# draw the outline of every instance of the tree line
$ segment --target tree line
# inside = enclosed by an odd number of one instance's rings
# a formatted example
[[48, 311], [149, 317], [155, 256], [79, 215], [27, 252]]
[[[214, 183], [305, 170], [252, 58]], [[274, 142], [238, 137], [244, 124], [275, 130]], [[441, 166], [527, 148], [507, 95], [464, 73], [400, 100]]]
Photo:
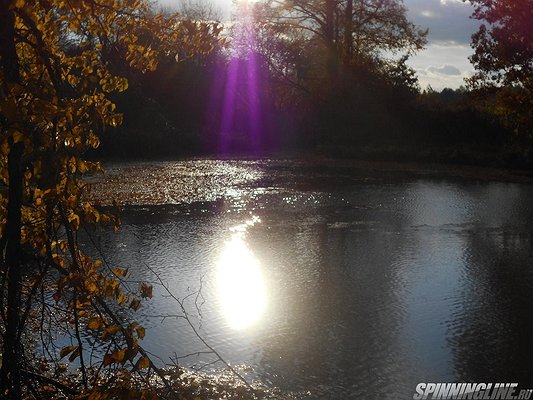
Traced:
[[[179, 62], [160, 63], [158, 70], [136, 76], [134, 87], [117, 100], [126, 116], [124, 126], [103, 136], [99, 155], [132, 158], [226, 153], [230, 154], [317, 151], [334, 156], [399, 159], [433, 160], [524, 167], [529, 166], [531, 125], [531, 39], [527, 23], [531, 2], [475, 1], [474, 17], [485, 23], [473, 37], [474, 55], [470, 58], [477, 72], [460, 89], [446, 89], [442, 93], [420, 88], [416, 73], [409, 65], [408, 59], [425, 46], [428, 31], [408, 21], [405, 5], [397, 0], [296, 1], [264, 0], [255, 3], [239, 2], [235, 3], [233, 20], [221, 33], [225, 44], [214, 48], [212, 53]], [[246, 63], [250, 57], [257, 64], [256, 83], [261, 115], [261, 146], [252, 145], [248, 115], [253, 112], [248, 96], [251, 84], [246, 79]], [[230, 70], [234, 68], [240, 71], [235, 79], [234, 116], [231, 121], [230, 147], [222, 152], [218, 147]], [[188, 2], [181, 15], [205, 21], [220, 18], [206, 2]]]

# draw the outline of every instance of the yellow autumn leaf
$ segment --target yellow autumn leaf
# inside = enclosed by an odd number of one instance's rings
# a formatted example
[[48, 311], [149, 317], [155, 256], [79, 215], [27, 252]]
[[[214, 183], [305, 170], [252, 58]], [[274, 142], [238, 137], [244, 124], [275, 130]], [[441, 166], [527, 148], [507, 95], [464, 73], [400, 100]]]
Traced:
[[106, 328], [105, 328], [103, 336], [105, 337], [114, 335], [119, 331], [120, 327], [117, 325], [112, 325]]
[[136, 311], [140, 308], [141, 304], [139, 299], [133, 299], [131, 302], [129, 307]]
[[16, 143], [22, 141], [24, 139], [24, 135], [23, 133], [19, 131], [15, 131], [13, 134], [13, 139], [14, 143]]
[[92, 281], [88, 279], [86, 279], [85, 282], [85, 287], [88, 292], [89, 293], [91, 294], [97, 291], [98, 288], [96, 284]]
[[78, 215], [74, 213], [71, 213], [68, 218], [68, 220], [74, 230], [78, 230], [78, 229], [80, 225], [80, 219]]
[[114, 351], [111, 356], [112, 356], [113, 359], [118, 362], [124, 362], [125, 360], [126, 349], [125, 348], [123, 349]]
[[147, 368], [150, 366], [150, 361], [148, 357], [144, 356], [140, 358], [136, 364], [136, 368], [138, 369], [142, 369]]
[[121, 291], [120, 291], [117, 296], [117, 303], [118, 305], [122, 305], [124, 303], [128, 300], [128, 297]]
[[144, 282], [140, 284], [140, 287], [141, 297], [146, 298], [152, 298], [153, 294], [153, 288], [152, 286]]
[[99, 329], [102, 325], [102, 321], [100, 317], [93, 317], [91, 318], [90, 318], [87, 325], [88, 329], [95, 330]]
[[84, 173], [88, 171], [87, 163], [82, 160], [78, 160], [77, 164], [77, 168], [79, 172], [83, 174]]
[[73, 351], [78, 348], [78, 346], [72, 345], [68, 346], [67, 346], [62, 349], [61, 348], [60, 354], [60, 358], [64, 358], [67, 355]]
[[77, 347], [76, 348], [71, 354], [69, 357], [69, 361], [72, 362], [80, 355], [80, 349], [81, 348]]
[[140, 326], [139, 326], [135, 328], [137, 335], [139, 339], [143, 339], [145, 336], [145, 328]]

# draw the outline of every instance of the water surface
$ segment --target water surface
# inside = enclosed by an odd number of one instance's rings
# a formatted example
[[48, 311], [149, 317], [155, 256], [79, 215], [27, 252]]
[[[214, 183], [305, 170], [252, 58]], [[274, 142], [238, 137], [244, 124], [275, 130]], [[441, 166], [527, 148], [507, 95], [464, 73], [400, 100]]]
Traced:
[[[533, 308], [533, 228], [533, 185], [356, 170], [333, 162], [326, 165], [287, 160], [194, 160], [175, 162], [108, 165], [108, 175], [94, 190], [98, 196], [113, 191], [125, 206], [119, 233], [100, 231], [95, 239], [110, 262], [130, 268], [136, 278], [158, 283], [152, 269], [184, 304], [196, 329], [229, 363], [247, 366], [247, 376], [315, 399], [411, 399], [417, 382], [519, 382], [522, 387], [533, 386], [533, 341], [531, 335]], [[202, 353], [178, 359], [181, 365], [213, 368], [214, 358], [183, 320], [180, 305], [156, 284], [153, 299], [146, 302], [136, 316], [148, 328], [144, 346], [164, 362], [193, 353]]]

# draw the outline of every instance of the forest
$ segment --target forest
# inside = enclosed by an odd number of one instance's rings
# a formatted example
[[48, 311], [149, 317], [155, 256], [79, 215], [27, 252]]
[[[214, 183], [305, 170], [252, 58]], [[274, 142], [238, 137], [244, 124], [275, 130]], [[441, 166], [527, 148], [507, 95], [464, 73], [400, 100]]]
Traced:
[[[532, 161], [533, 107], [533, 2], [529, 0], [472, 0], [475, 10], [473, 16], [484, 24], [472, 37], [474, 74], [460, 90], [421, 90], [414, 70], [406, 64], [410, 56], [424, 48], [428, 31], [409, 22], [404, 4], [398, 0], [268, 0], [236, 2], [235, 19], [226, 23], [205, 3], [190, 3], [179, 13], [163, 12], [146, 0], [7, 0], [0, 2], [0, 144], [1, 294], [0, 298], [2, 362], [0, 374], [1, 398], [216, 398], [245, 396], [240, 389], [233, 394], [173, 377], [159, 367], [141, 345], [146, 330], [133, 320], [124, 320], [122, 310], [137, 311], [152, 294], [152, 286], [141, 282], [131, 285], [128, 269], [111, 266], [84, 252], [78, 238], [81, 231], [99, 225], [119, 230], [120, 220], [111, 208], [91, 204], [87, 177], [102, 171], [101, 159], [172, 159], [202, 155], [222, 157], [317, 154], [342, 158], [444, 162], [530, 169]], [[34, 333], [47, 345], [48, 357], [36, 361], [27, 337]], [[62, 347], [55, 342], [54, 325], [67, 325], [72, 344]], [[87, 335], [106, 350], [100, 359], [88, 361]], [[60, 364], [67, 359], [78, 363], [80, 374], [73, 378]]]
[[[530, 164], [531, 102], [531, 40], [526, 20], [514, 20], [500, 28], [497, 21], [522, 12], [518, 7], [527, 7], [526, 1], [489, 10], [489, 2], [477, 2], [474, 18], [487, 23], [473, 37], [474, 54], [470, 59], [478, 71], [458, 89], [445, 89], [438, 92], [429, 87], [421, 88], [414, 70], [408, 64], [409, 58], [425, 46], [428, 31], [407, 20], [405, 6], [398, 1], [358, 2], [280, 2], [269, 1], [242, 5], [235, 15], [242, 15], [220, 31], [222, 43], [217, 43], [209, 53], [188, 58], [176, 63], [174, 59], [161, 59], [157, 70], [145, 73], [122, 68], [121, 73], [129, 78], [130, 90], [114, 98], [125, 117], [124, 124], [105, 133], [96, 155], [106, 158], [133, 159], [204, 155], [259, 155], [311, 153], [344, 158], [431, 161], [527, 168]], [[188, 2], [181, 15], [212, 21], [220, 18], [206, 2]], [[236, 70], [247, 71], [253, 62], [254, 80], [229, 78]], [[223, 107], [231, 84], [233, 107], [229, 116]], [[221, 147], [220, 137], [225, 129], [231, 131], [228, 143]], [[250, 122], [252, 113], [260, 120]], [[251, 87], [258, 92], [250, 98]], [[523, 35], [514, 38], [509, 31]], [[255, 129], [257, 138], [249, 139]]]

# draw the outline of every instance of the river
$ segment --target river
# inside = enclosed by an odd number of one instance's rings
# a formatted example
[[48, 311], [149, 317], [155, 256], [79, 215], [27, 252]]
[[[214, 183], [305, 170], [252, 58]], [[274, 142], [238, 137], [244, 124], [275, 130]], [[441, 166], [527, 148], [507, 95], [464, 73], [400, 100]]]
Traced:
[[121, 214], [122, 226], [118, 233], [100, 229], [93, 237], [110, 263], [129, 268], [135, 278], [154, 283], [154, 298], [146, 301], [135, 316], [148, 330], [142, 345], [166, 364], [177, 356], [182, 366], [211, 368], [222, 367], [207, 350], [184, 319], [180, 306], [157, 282], [159, 277], [183, 304], [197, 332], [229, 363], [240, 366], [248, 377], [312, 399], [411, 399], [417, 382], [517, 382], [523, 387], [533, 387], [533, 340], [531, 334], [533, 310], [533, 184], [509, 183], [476, 177], [355, 168], [348, 163], [281, 160], [196, 160], [171, 162], [109, 163], [105, 177], [95, 177], [94, 197], [104, 204], [112, 193], [124, 207]]

